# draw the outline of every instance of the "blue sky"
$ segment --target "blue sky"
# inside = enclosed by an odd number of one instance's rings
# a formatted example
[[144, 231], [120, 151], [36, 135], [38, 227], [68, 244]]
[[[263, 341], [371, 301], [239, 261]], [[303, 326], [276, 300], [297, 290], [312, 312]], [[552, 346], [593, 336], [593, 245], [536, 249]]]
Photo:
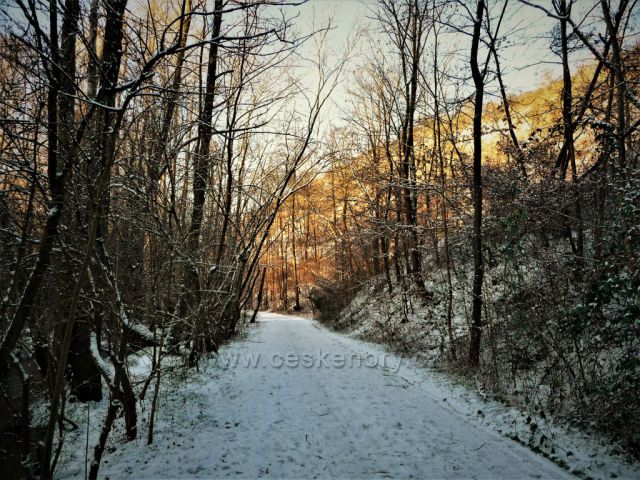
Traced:
[[[542, 83], [549, 75], [558, 77], [561, 72], [558, 57], [550, 51], [550, 36], [553, 28], [557, 21], [546, 16], [543, 12], [525, 5], [515, 0], [509, 0], [506, 16], [500, 33], [506, 35], [506, 41], [500, 48], [501, 65], [508, 93], [516, 93], [533, 89]], [[360, 27], [375, 24], [370, 18], [378, 3], [374, 0], [311, 0], [298, 9], [299, 16], [296, 22], [301, 31], [310, 31], [312, 24], [326, 24], [331, 18], [333, 27], [329, 37], [329, 48], [337, 53], [344, 49], [350, 36]], [[470, 48], [470, 39], [463, 34], [457, 33], [448, 35], [448, 40], [443, 41], [452, 50], [456, 50], [462, 63], [466, 62], [466, 56]], [[599, 19], [600, 11], [598, 6], [583, 24], [583, 30], [602, 29], [602, 23]], [[580, 0], [575, 4], [573, 15], [576, 19], [581, 19], [596, 2], [585, 0]], [[346, 103], [349, 73], [332, 99], [338, 105]], [[586, 61], [593, 61], [591, 54], [584, 49], [572, 54], [572, 68]], [[366, 54], [383, 44], [372, 45], [365, 39], [359, 43], [357, 51]], [[352, 70], [363, 62], [363, 56], [354, 55], [348, 66], [348, 70]], [[494, 0], [489, 2], [493, 9], [501, 8], [502, 0]], [[550, 8], [551, 0], [538, 0], [539, 4]], [[333, 107], [331, 115], [339, 115]], [[491, 92], [492, 85], [487, 90]]]
[[[515, 45], [502, 49], [501, 54], [502, 60], [501, 64], [509, 92], [513, 93], [532, 89], [543, 81], [546, 75], [560, 73], [556, 58], [550, 51], [548, 37], [554, 22], [541, 12], [529, 8], [516, 5], [510, 11], [502, 32], [513, 31], [510, 37]], [[371, 18], [378, 4], [374, 0], [312, 0], [297, 9], [299, 16], [296, 21], [297, 27], [303, 32], [311, 31], [314, 25], [324, 25], [331, 21], [333, 28], [328, 37], [329, 48], [337, 55], [341, 53], [359, 28], [371, 28], [376, 24]], [[374, 45], [366, 38], [360, 38], [347, 66], [343, 81], [337, 89], [332, 98], [332, 107], [324, 115], [333, 124], [341, 124], [343, 115], [340, 106], [347, 106], [350, 72], [365, 62], [366, 55], [370, 55], [373, 49], [384, 44], [380, 42]], [[470, 47], [468, 38], [461, 34], [450, 34], [449, 39], [449, 48], [456, 49], [462, 59]], [[303, 49], [303, 55], [312, 55], [313, 45], [306, 45]], [[307, 80], [312, 84], [315, 76], [311, 75]]]

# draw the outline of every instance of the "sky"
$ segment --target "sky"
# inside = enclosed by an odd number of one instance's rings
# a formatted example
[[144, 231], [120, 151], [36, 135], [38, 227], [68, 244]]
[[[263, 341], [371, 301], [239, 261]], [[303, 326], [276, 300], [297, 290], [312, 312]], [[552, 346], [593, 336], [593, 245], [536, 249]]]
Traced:
[[[516, 0], [509, 0], [506, 15], [501, 30], [506, 39], [500, 47], [501, 66], [507, 90], [510, 95], [534, 89], [550, 77], [557, 77], [562, 73], [559, 58], [550, 50], [550, 35], [557, 21], [549, 17], [543, 12], [523, 4]], [[333, 27], [328, 40], [330, 49], [337, 53], [344, 50], [349, 40], [359, 28], [372, 27], [375, 23], [371, 18], [376, 8], [377, 0], [310, 0], [298, 9], [297, 25], [303, 32], [310, 31], [313, 24], [326, 24], [330, 19]], [[363, 62], [363, 56], [370, 53], [380, 45], [373, 45], [366, 39], [362, 39], [353, 53], [347, 66], [344, 80], [333, 96], [331, 115], [337, 123], [341, 123], [336, 117], [341, 115], [339, 105], [346, 105], [348, 101], [349, 74]], [[449, 48], [457, 50], [461, 61], [466, 62], [471, 39], [462, 33], [449, 34]], [[581, 19], [595, 2], [588, 0], [577, 0], [573, 13], [574, 18]], [[572, 53], [572, 68], [574, 69], [582, 63], [594, 61], [587, 49]], [[597, 28], [602, 29], [602, 23], [595, 15], [600, 16], [600, 11], [597, 7], [591, 17], [587, 17], [582, 26], [585, 31]], [[551, 0], [538, 0], [538, 4], [551, 8]], [[494, 0], [489, 2], [495, 9], [502, 6], [502, 1]]]
[[[349, 89], [354, 71], [367, 62], [367, 58], [375, 54], [376, 49], [385, 48], [381, 37], [372, 43], [369, 36], [361, 36], [357, 42], [353, 42], [357, 32], [365, 29], [374, 30], [377, 22], [373, 19], [378, 4], [377, 0], [310, 0], [300, 6], [285, 6], [286, 15], [294, 18], [295, 27], [302, 34], [308, 33], [321, 26], [331, 25], [331, 30], [327, 37], [328, 47], [331, 53], [327, 58], [333, 60], [342, 56], [349, 45], [353, 47], [341, 81], [331, 99], [331, 104], [323, 116], [334, 124], [344, 123], [349, 109]], [[536, 88], [550, 76], [557, 77], [561, 74], [559, 59], [550, 49], [550, 35], [557, 21], [546, 16], [544, 12], [523, 4], [518, 0], [508, 0], [507, 12], [501, 31], [506, 40], [501, 43], [499, 50], [503, 74], [508, 94], [515, 94]], [[444, 37], [443, 46], [455, 52], [461, 65], [460, 74], [469, 76], [468, 57], [470, 46], [470, 37], [460, 33], [450, 33]], [[590, 7], [600, 2], [594, 0], [575, 0], [573, 18], [581, 19]], [[602, 22], [599, 18], [600, 9], [596, 8], [591, 16], [581, 25], [585, 32], [595, 28], [602, 30]], [[593, 56], [584, 49], [572, 54], [572, 69], [587, 61], [593, 62]], [[317, 77], [314, 71], [308, 71], [303, 75], [310, 91], [315, 88]], [[303, 57], [313, 57], [314, 50], [313, 42], [308, 42], [300, 49]], [[489, 5], [495, 10], [502, 6], [502, 0], [489, 0]], [[552, 0], [536, 0], [539, 5], [550, 7]], [[488, 85], [487, 94], [496, 93], [496, 85]], [[0, 4], [11, 3], [16, 0], [0, 0]], [[466, 0], [469, 5], [475, 4], [474, 0]], [[12, 9], [14, 13], [19, 14], [18, 9]]]

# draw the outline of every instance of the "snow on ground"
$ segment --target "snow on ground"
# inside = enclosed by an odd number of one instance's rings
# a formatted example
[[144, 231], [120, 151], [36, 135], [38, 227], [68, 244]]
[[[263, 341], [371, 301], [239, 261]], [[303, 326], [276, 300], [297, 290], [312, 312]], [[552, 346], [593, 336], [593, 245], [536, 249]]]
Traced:
[[[511, 416], [503, 406], [483, 403], [478, 396], [445, 380], [441, 375], [385, 351], [381, 347], [332, 332], [310, 319], [264, 313], [256, 325], [250, 325], [247, 337], [222, 348], [218, 357], [207, 362], [198, 374], [164, 381], [154, 444], [146, 446], [144, 424], [138, 441], [122, 443], [122, 429], [113, 432], [100, 472], [101, 478], [266, 478], [573, 478], [567, 471], [506, 436]], [[69, 410], [81, 424], [79, 429], [69, 434], [57, 478], [84, 478], [87, 407], [77, 406]], [[589, 466], [589, 454], [575, 451], [565, 459], [570, 469], [578, 468], [594, 478], [613, 477], [639, 478], [640, 469], [600, 458], [601, 466]], [[91, 406], [89, 445], [95, 444], [105, 404]], [[139, 417], [148, 416], [148, 407]]]
[[[454, 391], [460, 401], [456, 407], [468, 415], [478, 415], [486, 425], [492, 425], [496, 431], [525, 445], [584, 478], [640, 478], [640, 463], [627, 454], [622, 446], [601, 435], [586, 432], [569, 424], [569, 416], [550, 417], [548, 404], [555, 400], [549, 397], [551, 389], [534, 369], [519, 377], [515, 387], [506, 386], [502, 403], [483, 388], [481, 378], [460, 377], [456, 379], [457, 385], [441, 372], [427, 369], [430, 380], [443, 384], [443, 391]], [[403, 295], [401, 289], [395, 289], [391, 295], [382, 287], [384, 279], [379, 278], [364, 286], [330, 325], [350, 337], [384, 345], [401, 354], [416, 357], [413, 366], [438, 366], [438, 362], [446, 355], [444, 350], [448, 343], [445, 324], [446, 312], [442, 282], [431, 283], [430, 289], [436, 293], [436, 301], [425, 305], [414, 297]], [[464, 304], [471, 295], [464, 290], [465, 282], [454, 283], [453, 327], [456, 337], [468, 331], [467, 321], [469, 305]], [[498, 283], [484, 292], [495, 302], [502, 294], [502, 284]], [[501, 371], [501, 377], [506, 378], [510, 372]], [[434, 277], [442, 272], [431, 273]], [[403, 309], [407, 319], [404, 323]], [[470, 278], [465, 284], [470, 285]]]

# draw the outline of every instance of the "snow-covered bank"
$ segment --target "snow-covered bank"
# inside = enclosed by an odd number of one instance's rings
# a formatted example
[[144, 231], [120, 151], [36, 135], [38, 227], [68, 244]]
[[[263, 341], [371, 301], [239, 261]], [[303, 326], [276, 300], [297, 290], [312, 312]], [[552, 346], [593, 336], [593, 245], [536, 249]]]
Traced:
[[[197, 375], [167, 380], [163, 388], [154, 444], [146, 446], [143, 424], [139, 441], [122, 443], [122, 430], [113, 433], [101, 469], [102, 478], [218, 478], [222, 477], [323, 478], [570, 478], [569, 472], [505, 436], [510, 413], [498, 404], [484, 403], [476, 395], [447, 381], [445, 377], [385, 351], [382, 347], [334, 333], [309, 319], [262, 313], [259, 323], [251, 327], [246, 338], [224, 347], [218, 360], [211, 359]], [[57, 478], [84, 478], [87, 408], [82, 407], [70, 413], [81, 427], [68, 436]], [[640, 471], [633, 466], [618, 464], [607, 458], [590, 459], [585, 451], [558, 451], [558, 456], [566, 459], [569, 469], [581, 469], [593, 477], [637, 477]], [[104, 405], [93, 405], [89, 411], [90, 427], [88, 446], [94, 445]]]

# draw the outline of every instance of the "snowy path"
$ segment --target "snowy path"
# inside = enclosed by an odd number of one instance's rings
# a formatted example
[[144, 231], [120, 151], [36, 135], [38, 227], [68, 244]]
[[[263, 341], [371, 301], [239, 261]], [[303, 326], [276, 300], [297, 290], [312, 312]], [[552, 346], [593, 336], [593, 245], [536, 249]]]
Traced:
[[[155, 442], [150, 448], [142, 442], [121, 446], [107, 457], [100, 474], [114, 478], [209, 478], [230, 477], [253, 478], [266, 476], [276, 478], [573, 478], [553, 463], [483, 425], [477, 417], [458, 413], [440, 384], [430, 379], [428, 371], [399, 365], [400, 358], [387, 355], [378, 347], [331, 332], [310, 320], [273, 314], [263, 314], [258, 324], [251, 327], [247, 338], [225, 347], [216, 366], [210, 365], [202, 376], [206, 379], [165, 394]], [[81, 470], [63, 472], [63, 476], [80, 476]], [[238, 365], [220, 365], [236, 361]]]

